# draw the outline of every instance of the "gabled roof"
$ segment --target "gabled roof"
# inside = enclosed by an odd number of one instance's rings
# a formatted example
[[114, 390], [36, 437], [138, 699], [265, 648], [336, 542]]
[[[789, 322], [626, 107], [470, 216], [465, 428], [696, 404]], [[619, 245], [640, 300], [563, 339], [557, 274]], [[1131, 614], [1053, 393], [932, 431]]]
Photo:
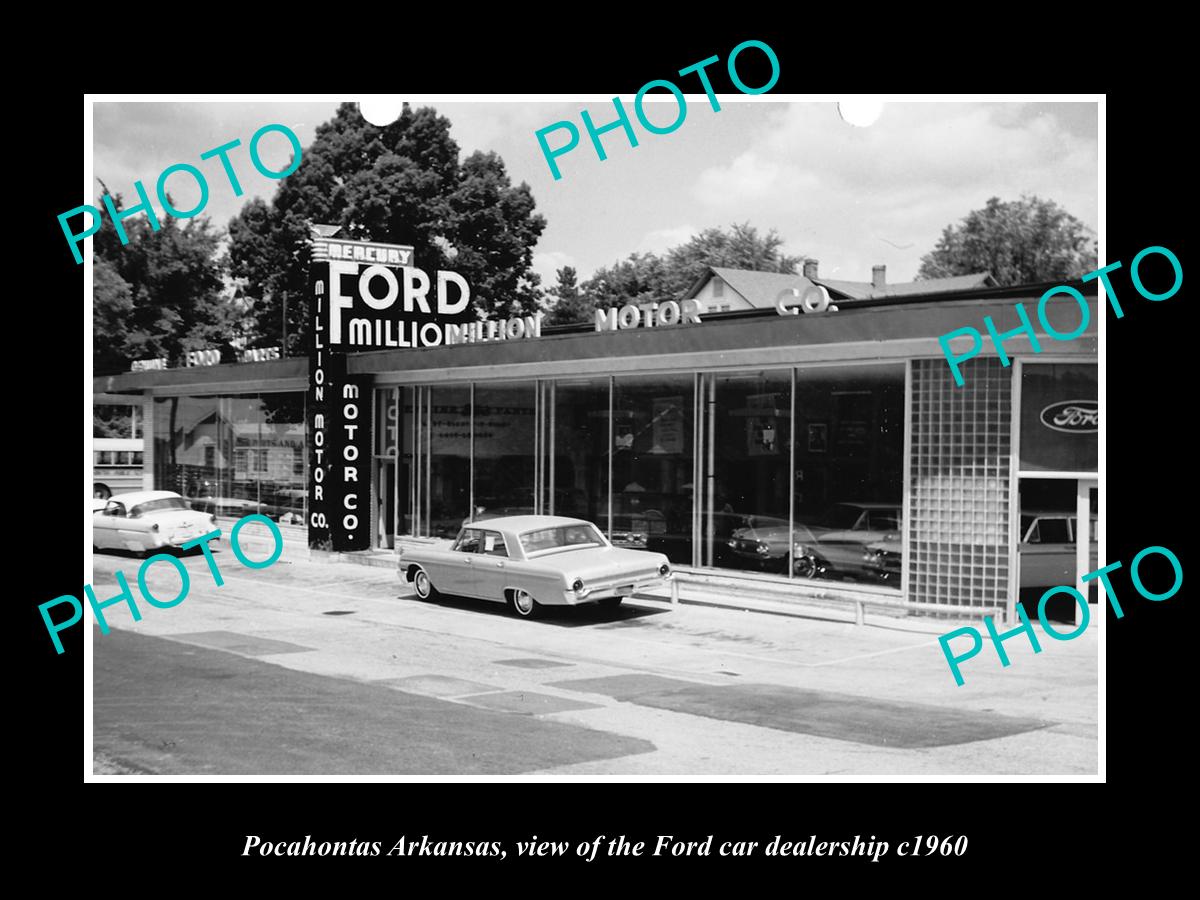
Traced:
[[821, 278], [809, 279], [800, 274], [759, 271], [710, 266], [689, 288], [683, 299], [694, 298], [713, 275], [720, 277], [756, 308], [773, 307], [780, 292], [789, 288], [796, 288], [801, 294], [809, 286], [815, 284], [827, 288], [833, 300], [863, 300], [965, 290], [998, 286], [990, 274], [986, 272], [904, 283], [888, 284], [881, 290], [876, 290], [871, 282], [863, 282]]
[[797, 288], [801, 293], [814, 283], [802, 275], [797, 274], [737, 269], [711, 266], [692, 285], [684, 295], [684, 299], [693, 298], [714, 273], [720, 277], [756, 308], [773, 307], [780, 291], [789, 288]]
[[871, 282], [846, 281], [820, 278], [814, 279], [815, 283], [825, 287], [832, 293], [841, 294], [850, 299], [873, 299], [921, 294], [946, 291], [954, 291], [997, 286], [990, 273], [984, 272], [965, 275], [902, 283], [888, 284], [881, 290], [876, 290]]

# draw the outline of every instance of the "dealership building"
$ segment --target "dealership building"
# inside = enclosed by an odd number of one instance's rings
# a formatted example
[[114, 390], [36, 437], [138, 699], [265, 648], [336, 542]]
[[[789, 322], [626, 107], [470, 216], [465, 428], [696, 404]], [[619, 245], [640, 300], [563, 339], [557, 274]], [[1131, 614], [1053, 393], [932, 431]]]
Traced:
[[[871, 283], [823, 281], [813, 266], [797, 276], [712, 268], [675, 304], [598, 312], [594, 322], [552, 328], [530, 318], [440, 326], [437, 346], [408, 346], [383, 323], [359, 329], [384, 349], [342, 345], [339, 366], [355, 404], [357, 487], [319, 515], [353, 517], [364, 556], [388, 555], [405, 542], [450, 539], [466, 521], [512, 512], [563, 515], [593, 520], [618, 545], [665, 552], [685, 577], [733, 579], [800, 599], [851, 592], [902, 601], [915, 613], [1006, 612], [1033, 588], [1072, 582], [1094, 567], [1098, 447], [1097, 297], [1094, 284], [1077, 285], [1088, 315], [1075, 297], [1063, 293], [1038, 306], [1050, 285], [997, 288], [987, 276], [890, 286], [878, 269]], [[258, 510], [313, 530], [325, 416], [314, 412], [315, 361], [302, 357], [139, 371], [95, 378], [96, 402], [120, 396], [141, 404], [146, 487], [173, 490], [223, 511]], [[959, 365], [959, 386], [938, 337], [969, 326], [983, 335], [977, 354]], [[973, 346], [968, 332], [950, 346], [963, 357]], [[1000, 351], [988, 335], [985, 319], [1002, 338]]]

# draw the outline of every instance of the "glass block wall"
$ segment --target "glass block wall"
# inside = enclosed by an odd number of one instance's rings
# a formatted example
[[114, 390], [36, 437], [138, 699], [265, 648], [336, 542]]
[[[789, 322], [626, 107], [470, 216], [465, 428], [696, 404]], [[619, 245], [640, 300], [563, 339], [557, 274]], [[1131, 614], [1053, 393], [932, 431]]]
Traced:
[[963, 367], [964, 386], [957, 387], [944, 360], [915, 360], [912, 365], [910, 482], [911, 498], [904, 558], [908, 569], [908, 599], [914, 602], [979, 607], [1006, 607], [1010, 574], [1009, 503], [1010, 469], [1012, 462], [1011, 430], [1012, 368], [1003, 368], [996, 358], [976, 358]]

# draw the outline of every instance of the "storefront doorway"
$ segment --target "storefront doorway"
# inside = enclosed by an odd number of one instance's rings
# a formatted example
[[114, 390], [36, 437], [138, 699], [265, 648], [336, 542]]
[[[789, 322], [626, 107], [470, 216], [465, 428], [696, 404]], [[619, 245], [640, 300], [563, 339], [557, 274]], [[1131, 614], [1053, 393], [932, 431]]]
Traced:
[[[1074, 586], [1082, 592], [1081, 576], [1097, 569], [1097, 482], [1090, 479], [1022, 478], [1020, 484], [1020, 505], [1018, 551], [1018, 598], [1030, 619], [1036, 618], [1040, 598], [1050, 588], [1061, 585]], [[1045, 619], [1053, 622], [1076, 623], [1082, 615], [1077, 603], [1067, 594], [1058, 594], [1048, 600], [1044, 611]], [[1090, 603], [1095, 603], [1095, 590], [1092, 584], [1087, 594]]]
[[[1041, 595], [1052, 586], [1069, 585], [1084, 593], [1093, 604], [1097, 597], [1094, 583], [1084, 592], [1081, 577], [1098, 567], [1098, 371], [1096, 365], [1047, 359], [1017, 362], [1020, 419], [1019, 510], [1017, 533], [1018, 599], [1030, 618], [1035, 619]], [[1070, 595], [1058, 594], [1046, 602], [1045, 616], [1049, 621], [1078, 623], [1083, 613]]]

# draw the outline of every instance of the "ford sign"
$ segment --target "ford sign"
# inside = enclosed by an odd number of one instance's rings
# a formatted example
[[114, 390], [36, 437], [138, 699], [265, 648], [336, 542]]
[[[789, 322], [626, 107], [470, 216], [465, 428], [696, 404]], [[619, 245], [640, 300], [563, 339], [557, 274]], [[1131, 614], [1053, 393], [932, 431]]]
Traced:
[[1042, 409], [1040, 416], [1041, 421], [1044, 426], [1056, 431], [1070, 433], [1094, 433], [1098, 431], [1098, 403], [1094, 400], [1073, 400], [1054, 403]]

